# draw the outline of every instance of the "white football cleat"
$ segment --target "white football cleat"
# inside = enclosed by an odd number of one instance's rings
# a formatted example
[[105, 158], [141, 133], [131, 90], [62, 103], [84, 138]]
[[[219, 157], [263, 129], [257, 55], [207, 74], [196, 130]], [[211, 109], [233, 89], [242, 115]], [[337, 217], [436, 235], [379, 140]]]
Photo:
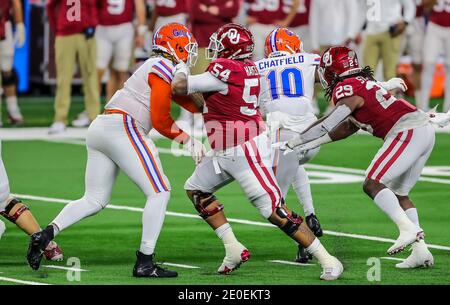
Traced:
[[424, 267], [430, 267], [434, 265], [434, 260], [433, 256], [427, 247], [424, 241], [420, 239], [420, 241], [412, 245], [412, 252], [403, 262], [396, 264], [396, 268], [403, 269], [415, 268]]
[[327, 264], [322, 266], [323, 270], [320, 276], [321, 281], [322, 280], [329, 281], [336, 280], [341, 276], [344, 270], [344, 268], [342, 264], [336, 257], [332, 257], [332, 260], [328, 263]]
[[238, 243], [229, 244], [225, 244], [226, 255], [221, 265], [218, 270], [218, 273], [223, 274], [228, 274], [235, 270], [239, 268], [241, 264], [248, 261], [251, 255], [247, 248], [238, 242]]
[[51, 136], [52, 135], [60, 134], [66, 131], [66, 124], [62, 122], [54, 122], [50, 127], [48, 132]]
[[413, 227], [413, 228], [407, 231], [401, 231], [399, 236], [398, 238], [392, 246], [387, 251], [389, 255], [393, 255], [401, 252], [408, 246], [419, 240], [423, 237], [423, 230], [417, 227]]
[[71, 122], [73, 123], [71, 123], [73, 127], [81, 128], [83, 127], [87, 127], [89, 126], [91, 122], [86, 112], [81, 112], [76, 119]]
[[0, 240], [2, 236], [6, 230], [6, 227], [4, 223], [0, 220]]

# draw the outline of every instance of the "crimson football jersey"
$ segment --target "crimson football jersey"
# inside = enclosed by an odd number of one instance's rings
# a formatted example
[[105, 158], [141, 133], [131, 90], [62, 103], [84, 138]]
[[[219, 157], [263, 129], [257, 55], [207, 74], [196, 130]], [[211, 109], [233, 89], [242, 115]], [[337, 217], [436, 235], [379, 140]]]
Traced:
[[185, 13], [187, 9], [186, 4], [186, 0], [156, 0], [155, 6], [158, 16], [171, 16], [176, 15], [181, 13]]
[[205, 104], [203, 115], [208, 136], [211, 147], [216, 150], [221, 150], [241, 144], [260, 134], [265, 128], [258, 105], [258, 100], [260, 89], [260, 76], [257, 68], [251, 60], [240, 61], [221, 58], [210, 63], [207, 69], [213, 76], [224, 82], [229, 86], [226, 92], [210, 92], [204, 94]]
[[117, 25], [125, 23], [132, 22], [134, 18], [134, 11], [135, 9], [134, 4], [134, 0], [99, 0], [98, 3], [98, 14], [99, 24], [106, 26]]
[[1, 1], [0, 2], [0, 40], [5, 38], [5, 24], [8, 20], [10, 16], [11, 4], [11, 0], [3, 0]]
[[333, 103], [336, 104], [340, 99], [353, 96], [359, 96], [364, 99], [364, 105], [360, 108], [355, 110], [352, 115], [359, 127], [371, 133], [375, 136], [384, 139], [395, 124], [405, 115], [414, 112], [418, 109], [403, 99], [397, 99], [375, 81], [369, 80], [363, 77], [351, 77], [337, 84], [333, 91]]
[[280, 20], [284, 19], [286, 15], [283, 11], [283, 5], [282, 0], [245, 0], [248, 4], [248, 9], [247, 13], [248, 15], [256, 18], [258, 23], [265, 24], [273, 24], [275, 20]]
[[441, 26], [446, 27], [450, 27], [450, 0], [438, 0], [436, 4], [433, 7], [433, 9], [430, 16], [430, 21]]

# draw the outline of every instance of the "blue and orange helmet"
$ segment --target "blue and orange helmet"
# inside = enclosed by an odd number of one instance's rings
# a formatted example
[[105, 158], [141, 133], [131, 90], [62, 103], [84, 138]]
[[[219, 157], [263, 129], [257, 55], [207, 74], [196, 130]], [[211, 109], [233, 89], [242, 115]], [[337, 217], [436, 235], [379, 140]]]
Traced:
[[265, 58], [276, 57], [285, 55], [289, 55], [303, 52], [303, 44], [299, 36], [290, 30], [286, 28], [277, 28], [270, 33], [266, 38], [265, 45]]

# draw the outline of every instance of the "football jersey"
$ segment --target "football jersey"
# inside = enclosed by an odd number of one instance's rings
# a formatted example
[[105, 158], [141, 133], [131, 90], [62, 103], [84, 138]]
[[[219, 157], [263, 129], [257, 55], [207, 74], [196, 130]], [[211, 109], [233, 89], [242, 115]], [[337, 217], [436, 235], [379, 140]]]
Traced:
[[98, 14], [99, 24], [106, 26], [117, 25], [125, 23], [132, 22], [134, 18], [134, 9], [135, 11], [134, 2], [136, 0], [99, 0], [98, 3]]
[[1, 1], [0, 2], [0, 40], [5, 38], [5, 24], [8, 20], [10, 16], [11, 4], [11, 0], [3, 0]]
[[[346, 79], [335, 86], [332, 98], [334, 105], [340, 100], [352, 96], [358, 96], [364, 99], [364, 103], [362, 107], [355, 110], [352, 114], [352, 121], [362, 129], [371, 133], [376, 137], [384, 139], [397, 123], [401, 122], [404, 117], [416, 112], [419, 114], [416, 107], [402, 99], [397, 99], [375, 81], [369, 80], [363, 77], [354, 77]], [[406, 129], [415, 128], [413, 120], [421, 120], [421, 116], [417, 117], [411, 116], [411, 125], [403, 124]], [[427, 123], [426, 114], [423, 118], [425, 119], [422, 123]]]
[[437, 2], [433, 7], [433, 9], [430, 16], [430, 21], [441, 26], [446, 27], [450, 27], [450, 0], [437, 0]]
[[207, 70], [211, 75], [224, 82], [228, 85], [226, 92], [214, 92], [204, 93], [205, 104], [203, 114], [206, 129], [211, 147], [216, 150], [221, 150], [241, 144], [260, 134], [265, 128], [258, 105], [258, 98], [260, 90], [260, 76], [254, 62], [249, 60], [241, 61], [220, 58], [210, 63]]
[[265, 24], [273, 24], [275, 20], [280, 20], [284, 19], [285, 15], [283, 11], [283, 5], [282, 0], [245, 0], [248, 4], [248, 8], [247, 12], [248, 16], [252, 16], [257, 18], [258, 23]]
[[160, 57], [151, 57], [142, 64], [125, 83], [123, 88], [117, 91], [105, 107], [105, 109], [118, 109], [126, 112], [138, 122], [147, 134], [152, 129], [152, 123], [150, 117], [151, 89], [148, 83], [149, 74], [153, 73], [155, 74], [168, 83], [171, 84], [174, 66], [170, 60]]
[[156, 0], [155, 6], [158, 14], [158, 16], [169, 16], [176, 15], [181, 13], [185, 13], [187, 9], [186, 4], [186, 0]]
[[261, 75], [260, 107], [264, 113], [268, 113], [277, 111], [296, 116], [302, 116], [308, 113], [313, 113], [313, 109], [312, 102], [314, 93], [315, 77], [315, 71], [320, 62], [320, 56], [316, 54], [304, 53], [299, 53], [291, 55], [272, 58], [268, 58], [257, 61], [256, 65]]

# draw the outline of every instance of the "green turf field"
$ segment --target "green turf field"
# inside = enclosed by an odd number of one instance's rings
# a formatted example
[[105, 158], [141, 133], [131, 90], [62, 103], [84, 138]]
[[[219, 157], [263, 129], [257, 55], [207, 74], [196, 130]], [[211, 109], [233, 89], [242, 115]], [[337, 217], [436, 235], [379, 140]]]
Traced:
[[[60, 263], [43, 262], [41, 269], [36, 272], [27, 267], [25, 257], [29, 238], [8, 222], [6, 232], [0, 242], [0, 285], [15, 284], [2, 278], [50, 284], [326, 284], [318, 280], [320, 269], [315, 260], [311, 266], [289, 265], [270, 261], [293, 261], [297, 246], [278, 229], [264, 225], [265, 221], [247, 201], [236, 184], [231, 184], [216, 194], [224, 204], [227, 216], [238, 220], [233, 225], [236, 236], [248, 247], [252, 254], [251, 260], [230, 276], [217, 276], [216, 271], [223, 258], [224, 252], [222, 244], [203, 221], [193, 217], [195, 210], [184, 195], [183, 186], [185, 179], [192, 173], [194, 166], [190, 157], [176, 157], [167, 153], [160, 153], [165, 172], [171, 181], [173, 191], [166, 220], [157, 248], [157, 261], [162, 262], [187, 265], [198, 268], [170, 267], [179, 272], [179, 278], [170, 280], [134, 279], [131, 275], [135, 251], [140, 244], [141, 213], [134, 208], [142, 208], [145, 202], [144, 195], [124, 176], [120, 174], [111, 201], [111, 209], [106, 209], [99, 214], [71, 227], [58, 236], [57, 241], [64, 250], [66, 259], [75, 257], [81, 262], [80, 266], [67, 265], [67, 260]], [[429, 180], [419, 182], [411, 195], [419, 210], [422, 226], [427, 234], [427, 242], [442, 249], [431, 248], [436, 264], [432, 269], [412, 270], [399, 270], [394, 267], [397, 261], [384, 259], [389, 243], [378, 238], [396, 239], [397, 231], [393, 224], [362, 192], [361, 173], [368, 165], [381, 142], [374, 138], [362, 135], [324, 147], [308, 169], [311, 175], [314, 200], [317, 214], [327, 232], [322, 241], [329, 251], [341, 259], [346, 269], [342, 279], [331, 284], [450, 284], [450, 232], [446, 229], [450, 221], [449, 197], [450, 193], [450, 134], [438, 134], [435, 148], [427, 166], [446, 166], [444, 174], [431, 173], [424, 178]], [[4, 161], [8, 171], [12, 192], [24, 195], [25, 200], [43, 226], [52, 220], [63, 207], [61, 201], [82, 197], [84, 189], [83, 185], [86, 151], [83, 145], [40, 140], [36, 141], [6, 141], [2, 143]], [[52, 118], [50, 104], [41, 100], [41, 105], [24, 103], [24, 107], [34, 125], [39, 125], [37, 113], [42, 114], [41, 127]], [[381, 281], [369, 281], [366, 274], [372, 266], [367, 264], [369, 258], [381, 259]], [[87, 271], [80, 272], [81, 282], [67, 280], [67, 270], [44, 267], [50, 265], [65, 267], [78, 267]], [[345, 175], [356, 182], [340, 184], [335, 181], [324, 183], [323, 173], [336, 180], [334, 173]], [[292, 191], [287, 199], [288, 205], [296, 210], [301, 211]], [[167, 140], [157, 140], [156, 145], [163, 148], [171, 146]], [[82, 108], [82, 104], [76, 104], [72, 115]], [[357, 234], [352, 237], [344, 236], [340, 233]], [[394, 257], [405, 258], [408, 252]], [[254, 222], [244, 224], [245, 220]]]

